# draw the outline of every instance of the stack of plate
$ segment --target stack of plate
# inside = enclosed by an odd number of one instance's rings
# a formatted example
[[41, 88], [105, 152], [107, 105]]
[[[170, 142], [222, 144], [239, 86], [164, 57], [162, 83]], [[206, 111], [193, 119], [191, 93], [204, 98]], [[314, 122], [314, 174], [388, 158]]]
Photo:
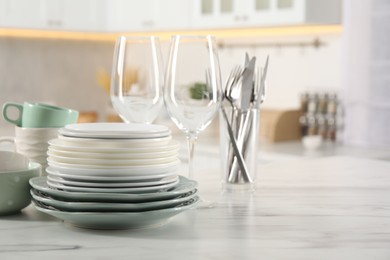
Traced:
[[57, 217], [77, 226], [89, 228], [107, 229], [140, 227], [164, 223], [171, 217], [185, 210], [195, 207], [198, 202], [197, 189], [197, 183], [177, 174], [179, 163], [178, 157], [179, 143], [172, 140], [169, 129], [159, 125], [129, 124], [119, 123], [87, 123], [68, 125], [60, 130], [58, 138], [49, 141], [47, 176], [30, 179], [32, 188], [31, 192], [35, 206], [39, 210]]

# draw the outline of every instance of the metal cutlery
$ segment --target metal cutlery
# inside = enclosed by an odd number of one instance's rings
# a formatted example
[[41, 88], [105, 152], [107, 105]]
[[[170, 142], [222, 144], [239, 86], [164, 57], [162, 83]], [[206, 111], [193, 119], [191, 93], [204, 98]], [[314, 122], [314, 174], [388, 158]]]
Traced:
[[232, 111], [230, 120], [224, 107], [221, 108], [223, 116], [226, 122], [229, 138], [231, 142], [233, 152], [229, 149], [227, 161], [228, 161], [228, 173], [226, 181], [229, 183], [252, 183], [253, 179], [248, 171], [248, 167], [245, 160], [247, 153], [248, 140], [253, 138], [252, 134], [254, 130], [253, 129], [257, 124], [257, 118], [255, 118], [258, 114], [252, 109], [259, 109], [260, 105], [265, 100], [265, 88], [269, 59], [268, 55], [263, 69], [259, 68], [255, 66], [256, 61], [256, 57], [250, 58], [246, 52], [244, 69], [239, 66], [235, 66], [231, 72], [226, 83], [225, 93], [225, 98], [229, 101]]

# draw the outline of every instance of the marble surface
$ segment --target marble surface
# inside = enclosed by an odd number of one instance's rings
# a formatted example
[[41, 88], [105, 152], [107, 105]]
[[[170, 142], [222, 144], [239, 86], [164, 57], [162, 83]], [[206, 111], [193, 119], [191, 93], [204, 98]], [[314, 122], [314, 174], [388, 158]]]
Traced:
[[221, 193], [220, 182], [218, 148], [210, 146], [197, 149], [195, 168], [204, 198], [216, 202], [216, 207], [208, 209], [196, 209], [177, 216], [163, 226], [146, 229], [114, 231], [100, 231], [75, 228], [52, 217], [38, 212], [30, 206], [17, 215], [0, 217], [0, 259], [173, 259], [334, 259], [390, 259], [390, 161], [336, 154], [327, 156], [305, 157], [298, 153], [282, 154], [261, 152], [258, 167], [258, 186], [255, 193]]

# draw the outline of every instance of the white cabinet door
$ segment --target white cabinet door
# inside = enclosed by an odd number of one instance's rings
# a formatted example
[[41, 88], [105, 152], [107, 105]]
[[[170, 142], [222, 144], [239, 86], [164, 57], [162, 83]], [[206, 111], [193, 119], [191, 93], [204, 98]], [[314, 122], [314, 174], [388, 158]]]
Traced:
[[40, 0], [6, 0], [2, 2], [3, 9], [2, 13], [3, 17], [2, 18], [4, 27], [19, 28], [38, 28], [42, 26]]
[[301, 24], [305, 23], [305, 0], [251, 0], [251, 8], [248, 9], [248, 13], [250, 25], [274, 26], [277, 25], [286, 25]]
[[138, 31], [151, 30], [156, 29], [157, 24], [156, 20], [158, 16], [157, 4], [156, 4], [158, 0], [144, 0], [140, 1], [132, 0], [109, 0], [107, 3], [107, 30], [112, 31]]
[[43, 29], [59, 29], [63, 28], [63, 14], [62, 1], [60, 0], [43, 0], [41, 3], [42, 14], [41, 18], [43, 22]]
[[191, 6], [190, 1], [186, 0], [163, 0], [157, 1], [157, 18], [156, 22], [158, 29], [168, 30], [183, 29], [188, 29], [190, 25], [191, 11]]
[[248, 18], [248, 14], [249, 2], [252, 0], [193, 0], [192, 24], [191, 24], [193, 28], [211, 28], [236, 27], [241, 26], [246, 23]]
[[7, 1], [5, 0], [0, 0], [0, 27], [5, 27], [5, 20], [6, 22], [5, 17], [6, 13], [7, 9], [6, 11]]
[[192, 27], [197, 28], [211, 28], [269, 26], [294, 25], [299, 25], [311, 23], [321, 24], [334, 23], [341, 23], [341, 0], [192, 0], [193, 6]]
[[44, 29], [68, 30], [75, 31], [97, 31], [105, 24], [104, 7], [105, 2], [101, 0], [42, 0], [42, 9], [43, 11], [42, 18], [44, 25]]
[[106, 9], [105, 7], [106, 1], [102, 0], [67, 0], [61, 2], [62, 8], [62, 19], [63, 29], [69, 30], [80, 31], [98, 31], [102, 29], [105, 23], [105, 13]]

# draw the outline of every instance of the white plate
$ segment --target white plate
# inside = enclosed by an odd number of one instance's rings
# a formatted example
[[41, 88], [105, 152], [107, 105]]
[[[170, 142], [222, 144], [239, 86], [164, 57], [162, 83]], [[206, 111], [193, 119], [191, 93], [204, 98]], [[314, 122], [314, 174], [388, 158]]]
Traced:
[[153, 167], [149, 166], [138, 166], [123, 168], [112, 169], [102, 168], [97, 169], [87, 168], [78, 168], [72, 167], [74, 168], [63, 167], [57, 164], [49, 163], [49, 167], [54, 170], [64, 174], [72, 175], [89, 176], [98, 176], [115, 178], [117, 177], [140, 176], [140, 175], [147, 176], [152, 176], [169, 173], [176, 173], [179, 168], [179, 163], [175, 163], [169, 164], [164, 167], [156, 166]]
[[57, 139], [65, 145], [75, 146], [82, 147], [113, 148], [126, 148], [149, 147], [163, 146], [168, 144], [172, 140], [172, 136], [168, 136], [160, 138], [138, 139], [102, 139], [82, 138], [78, 138], [62, 136], [58, 136]]
[[29, 182], [32, 187], [37, 190], [59, 200], [67, 201], [86, 202], [140, 202], [155, 201], [166, 200], [174, 198], [182, 195], [187, 193], [191, 193], [197, 186], [197, 182], [186, 178], [182, 176], [179, 176], [179, 184], [174, 187], [168, 191], [159, 191], [152, 193], [139, 194], [125, 193], [96, 193], [74, 192], [69, 192], [61, 190], [51, 188], [47, 183], [47, 177], [39, 177], [31, 178]]
[[68, 186], [82, 187], [103, 188], [123, 188], [142, 187], [155, 186], [167, 184], [171, 183], [176, 182], [178, 181], [178, 177], [177, 175], [173, 175], [162, 179], [157, 181], [151, 180], [153, 181], [144, 181], [138, 182], [140, 181], [132, 182], [117, 182], [113, 183], [101, 182], [97, 182], [75, 181], [71, 181], [55, 176], [48, 174], [47, 178], [49, 181], [59, 183]]
[[121, 138], [131, 139], [136, 138], [153, 138], [160, 137], [169, 136], [171, 132], [166, 126], [150, 124], [138, 124], [116, 123], [83, 123], [79, 124], [70, 124], [59, 130], [59, 133], [65, 136], [75, 137], [96, 138], [114, 138], [112, 139]]
[[163, 152], [176, 150], [180, 148], [180, 142], [171, 140], [170, 142], [165, 145], [151, 146], [145, 145], [141, 145], [137, 147], [132, 146], [130, 147], [126, 145], [123, 147], [102, 147], [84, 146], [72, 145], [60, 139], [53, 139], [48, 142], [50, 146], [48, 148], [53, 148], [57, 150], [64, 151], [86, 152], [86, 153], [90, 152], [97, 153], [107, 153], [105, 154], [114, 153], [144, 153]]
[[103, 212], [105, 213], [97, 212], [70, 212], [57, 210], [51, 207], [47, 207], [38, 202], [34, 201], [34, 206], [40, 211], [58, 218], [78, 227], [92, 229], [114, 229], [137, 228], [142, 228], [146, 227], [159, 226], [167, 223], [169, 219], [176, 215], [185, 211], [196, 207], [199, 201], [199, 200], [196, 196], [195, 199], [191, 200], [187, 203], [183, 203], [178, 206], [171, 208], [141, 212]]
[[91, 187], [81, 187], [66, 185], [65, 184], [49, 180], [47, 180], [47, 183], [50, 187], [66, 191], [74, 192], [99, 193], [131, 193], [135, 194], [146, 193], [152, 193], [160, 191], [167, 191], [175, 186], [179, 183], [178, 178], [176, 181], [166, 184], [153, 186], [143, 187], [131, 187], [127, 188], [123, 187], [107, 187], [103, 188], [103, 187], [99, 188]]
[[75, 175], [58, 172], [50, 166], [46, 168], [46, 172], [50, 175], [63, 178], [64, 180], [75, 181], [95, 182], [118, 183], [116, 182], [131, 181], [158, 181], [169, 176], [177, 175], [177, 171], [173, 171], [160, 174], [160, 173], [155, 174], [151, 174], [145, 175], [146, 174], [136, 175], [132, 175], [126, 176], [128, 175], [103, 176], [85, 175], [75, 174]]
[[180, 162], [178, 159], [174, 161], [169, 163], [165, 163], [148, 165], [138, 165], [116, 166], [88, 165], [81, 164], [77, 164], [61, 163], [53, 161], [49, 156], [48, 158], [48, 165], [53, 167], [62, 172], [70, 172], [68, 171], [76, 172], [82, 170], [85, 172], [90, 172], [90, 174], [94, 174], [100, 172], [105, 172], [103, 173], [112, 172], [136, 173], [145, 172], [149, 172], [149, 171], [162, 173], [168, 171], [165, 169], [170, 169], [174, 166], [178, 166]]
[[45, 205], [54, 207], [59, 210], [65, 211], [76, 212], [119, 212], [138, 212], [161, 209], [175, 207], [183, 203], [188, 203], [190, 200], [197, 199], [197, 192], [195, 191], [190, 194], [186, 194], [182, 196], [169, 200], [156, 201], [140, 203], [130, 203], [96, 202], [69, 202], [57, 200], [42, 193], [32, 188], [30, 192], [34, 200], [41, 202]]
[[60, 150], [51, 146], [48, 149], [48, 155], [53, 155], [72, 158], [107, 159], [146, 159], [161, 158], [173, 156], [177, 156], [179, 151], [179, 147], [176, 149], [158, 152], [138, 153], [139, 152], [123, 153], [110, 153], [88, 152], [83, 152]]
[[101, 166], [103, 167], [128, 166], [156, 165], [169, 163], [174, 162], [178, 160], [178, 156], [177, 154], [173, 156], [162, 158], [155, 158], [137, 159], [139, 158], [131, 159], [114, 159], [116, 158], [106, 159], [78, 158], [66, 157], [54, 155], [48, 151], [48, 156], [47, 160], [51, 162], [69, 164], [76, 166], [85, 167], [91, 166], [89, 167]]

